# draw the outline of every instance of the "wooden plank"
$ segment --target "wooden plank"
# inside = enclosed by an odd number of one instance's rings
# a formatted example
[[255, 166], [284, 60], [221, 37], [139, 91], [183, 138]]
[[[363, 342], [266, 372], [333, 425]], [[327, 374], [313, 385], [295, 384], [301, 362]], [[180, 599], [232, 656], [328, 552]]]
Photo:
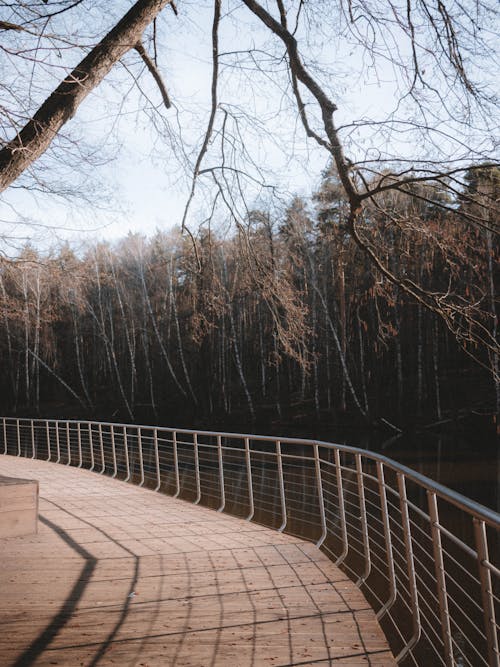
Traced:
[[328, 558], [311, 544], [238, 519], [78, 469], [0, 455], [2, 470], [13, 475], [34, 475], [40, 480], [40, 534], [0, 541], [0, 664], [6, 667], [16, 664], [57, 665], [123, 665], [195, 667], [257, 667], [261, 665], [372, 665], [392, 667], [395, 663], [373, 612], [359, 590]]

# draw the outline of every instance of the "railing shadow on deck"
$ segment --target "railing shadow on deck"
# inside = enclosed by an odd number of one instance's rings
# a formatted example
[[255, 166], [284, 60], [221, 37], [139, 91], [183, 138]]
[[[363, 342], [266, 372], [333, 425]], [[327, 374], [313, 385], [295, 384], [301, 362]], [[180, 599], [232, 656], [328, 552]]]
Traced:
[[94, 422], [2, 418], [3, 449], [6, 454], [31, 457], [84, 468], [241, 517], [313, 541], [356, 582], [375, 611], [400, 665], [490, 666], [499, 667], [498, 624], [500, 614], [498, 546], [500, 515], [381, 455], [351, 447], [309, 440]]

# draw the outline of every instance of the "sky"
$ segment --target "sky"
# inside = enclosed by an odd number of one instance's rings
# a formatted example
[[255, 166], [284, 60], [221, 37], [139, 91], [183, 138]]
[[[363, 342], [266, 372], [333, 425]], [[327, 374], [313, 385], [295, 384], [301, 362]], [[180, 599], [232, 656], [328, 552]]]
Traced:
[[[36, 177], [55, 179], [64, 192], [62, 197], [14, 187], [5, 192], [0, 207], [3, 235], [14, 249], [29, 239], [40, 246], [71, 238], [76, 244], [94, 239], [117, 240], [131, 232], [150, 235], [180, 224], [191, 185], [190, 174], [200, 146], [208, 118], [210, 97], [211, 45], [210, 39], [211, 3], [178, 3], [181, 16], [177, 20], [167, 8], [157, 22], [159, 65], [175, 107], [167, 111], [162, 106], [158, 90], [147, 72], [141, 74], [135, 86], [134, 77], [144, 68], [133, 53], [116, 66], [106, 81], [84, 101], [73, 120], [64, 128], [64, 136], [54, 154], [42, 158], [32, 169]], [[234, 55], [221, 58], [224, 64], [220, 80], [220, 102], [237, 117], [242, 140], [227, 158], [234, 167], [249, 168], [244, 152], [263, 169], [262, 179], [279, 187], [276, 201], [281, 204], [296, 193], [307, 197], [318, 186], [328, 155], [305, 137], [290, 99], [283, 67], [274, 61], [266, 61], [264, 51], [274, 47], [255, 19], [232, 2], [220, 28], [220, 52]], [[355, 119], [410, 118], [398, 100], [398, 74], [386, 56], [379, 59], [376, 66], [367, 59], [366, 52], [346, 39], [325, 39], [321, 26], [315, 30], [319, 40], [303, 49], [321, 81], [340, 106], [335, 118], [340, 125]], [[213, 188], [204, 185], [211, 180], [206, 178], [199, 185], [187, 224], [193, 229], [205, 218], [213, 200]], [[365, 141], [383, 153], [390, 139], [381, 132], [365, 135], [359, 130], [351, 150], [363, 153]], [[221, 115], [203, 166], [220, 165]], [[247, 180], [247, 204], [269, 204], [269, 190]], [[259, 64], [271, 62], [272, 74], [249, 71], [254, 65], [247, 54], [234, 56], [236, 50], [254, 48]], [[390, 132], [391, 150], [404, 152], [410, 142], [403, 132]], [[50, 91], [60, 77], [40, 71], [40, 90]], [[67, 144], [91, 155], [90, 161], [81, 160], [78, 151], [64, 152]], [[74, 65], [82, 56], [69, 52], [68, 62]], [[399, 58], [410, 56], [401, 44]], [[244, 206], [238, 201], [236, 208], [243, 218]], [[84, 197], [67, 196], [69, 188]], [[236, 133], [236, 125], [227, 122], [231, 132]], [[388, 42], [385, 47], [389, 52], [396, 47]], [[262, 178], [256, 169], [251, 174]]]

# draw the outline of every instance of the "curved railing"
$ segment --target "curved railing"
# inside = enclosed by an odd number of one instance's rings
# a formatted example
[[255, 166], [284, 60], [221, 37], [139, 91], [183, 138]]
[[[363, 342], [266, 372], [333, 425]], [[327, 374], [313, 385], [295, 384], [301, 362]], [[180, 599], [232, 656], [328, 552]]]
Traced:
[[381, 455], [351, 447], [308, 440], [94, 422], [2, 418], [3, 453], [42, 459], [81, 467], [231, 513], [313, 541], [357, 583], [374, 609], [398, 662], [404, 666], [499, 666], [498, 633], [500, 571], [498, 560], [500, 515]]

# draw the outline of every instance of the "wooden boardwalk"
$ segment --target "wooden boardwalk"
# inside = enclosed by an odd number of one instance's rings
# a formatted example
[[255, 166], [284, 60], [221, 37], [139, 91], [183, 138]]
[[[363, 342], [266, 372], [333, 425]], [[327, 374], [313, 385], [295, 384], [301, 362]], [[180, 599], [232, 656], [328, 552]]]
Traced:
[[40, 480], [40, 518], [38, 535], [0, 540], [0, 666], [7, 667], [34, 665], [145, 667], [227, 667], [356, 665], [393, 666], [395, 662], [373, 612], [357, 587], [312, 544], [223, 514], [75, 468], [8, 456], [0, 456], [0, 474]]

